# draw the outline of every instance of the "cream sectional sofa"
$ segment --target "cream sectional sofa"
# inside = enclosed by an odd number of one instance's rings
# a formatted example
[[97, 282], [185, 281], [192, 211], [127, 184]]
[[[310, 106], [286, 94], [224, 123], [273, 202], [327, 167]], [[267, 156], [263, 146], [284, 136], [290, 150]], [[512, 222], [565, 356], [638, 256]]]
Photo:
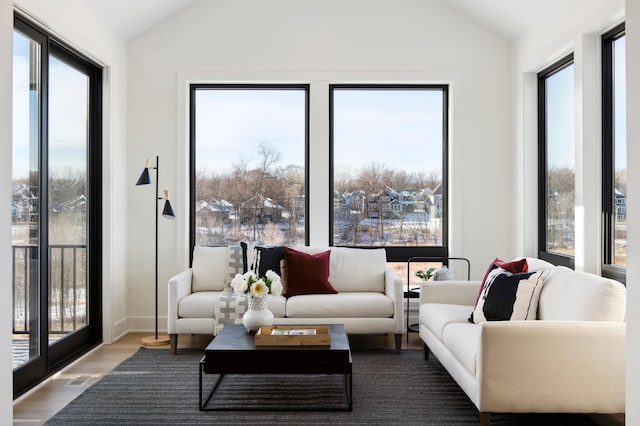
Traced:
[[[338, 294], [309, 294], [289, 297], [269, 295], [268, 305], [275, 318], [274, 323], [278, 325], [343, 323], [348, 334], [395, 334], [396, 349], [400, 350], [404, 320], [402, 279], [394, 272], [386, 267], [386, 252], [384, 248], [364, 249], [337, 247], [293, 247], [297, 250], [312, 254], [331, 249], [329, 282], [337, 290]], [[242, 299], [243, 295], [232, 295], [229, 286], [231, 279], [237, 273], [242, 273], [242, 262], [237, 262], [238, 252], [231, 247], [195, 247], [192, 267], [171, 278], [168, 284], [168, 329], [172, 350], [175, 354], [179, 334], [216, 334], [220, 320], [215, 315], [221, 299], [232, 297]], [[245, 261], [252, 264], [251, 255]]]
[[530, 270], [549, 267], [550, 272], [540, 293], [537, 320], [523, 321], [492, 321], [475, 324], [468, 321], [476, 300], [481, 283], [477, 281], [426, 282], [421, 284], [419, 316], [419, 334], [424, 344], [426, 360], [432, 352], [479, 410], [481, 425], [490, 424], [490, 414], [503, 412], [596, 413], [612, 414], [625, 412], [625, 320], [626, 290], [622, 283], [590, 274], [577, 272], [564, 267], [557, 267], [536, 259], [529, 259]]

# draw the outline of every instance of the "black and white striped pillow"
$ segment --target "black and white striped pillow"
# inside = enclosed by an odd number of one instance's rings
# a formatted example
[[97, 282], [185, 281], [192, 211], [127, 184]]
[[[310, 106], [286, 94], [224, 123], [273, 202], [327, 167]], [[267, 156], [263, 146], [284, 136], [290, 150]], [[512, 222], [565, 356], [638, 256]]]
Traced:
[[540, 293], [549, 272], [546, 268], [535, 272], [526, 272], [513, 274], [501, 268], [495, 268], [488, 275], [470, 319], [473, 323], [480, 323], [486, 321], [522, 320], [537, 320], [537, 312]]

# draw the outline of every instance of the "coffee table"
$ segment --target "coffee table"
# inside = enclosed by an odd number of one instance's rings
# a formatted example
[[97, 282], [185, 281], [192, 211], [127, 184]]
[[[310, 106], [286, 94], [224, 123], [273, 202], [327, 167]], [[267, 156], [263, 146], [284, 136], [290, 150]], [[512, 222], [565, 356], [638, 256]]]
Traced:
[[[330, 346], [255, 346], [255, 335], [247, 332], [242, 324], [225, 324], [222, 330], [206, 348], [199, 367], [199, 407], [201, 411], [232, 410], [236, 408], [207, 407], [221, 381], [225, 374], [344, 374], [347, 408], [343, 409], [328, 408], [329, 411], [352, 411], [352, 358], [348, 339], [343, 324], [329, 324], [331, 340]], [[203, 402], [203, 374], [215, 374], [219, 375], [207, 398]], [[295, 407], [278, 408], [278, 410], [301, 410]], [[236, 409], [247, 410], [243, 407]]]

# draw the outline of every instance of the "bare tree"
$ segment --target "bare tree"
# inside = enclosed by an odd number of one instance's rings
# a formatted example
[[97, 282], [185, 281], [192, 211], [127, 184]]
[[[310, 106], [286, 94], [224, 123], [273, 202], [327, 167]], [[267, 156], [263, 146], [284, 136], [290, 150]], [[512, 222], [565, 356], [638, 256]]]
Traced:
[[265, 183], [268, 179], [273, 178], [271, 171], [272, 167], [276, 165], [281, 159], [281, 154], [272, 146], [264, 142], [260, 142], [258, 150], [258, 154], [260, 158], [260, 162], [258, 167], [251, 172], [254, 200], [254, 210], [252, 215], [253, 227], [253, 239], [257, 242], [258, 227], [257, 216], [260, 211], [261, 221], [264, 226], [264, 212], [265, 210], [263, 194]]
[[[387, 211], [388, 203], [385, 197], [385, 190], [390, 185], [393, 174], [393, 171], [387, 169], [386, 165], [378, 163], [373, 163], [364, 167], [360, 172], [358, 180], [361, 188], [364, 190], [369, 200], [375, 200], [374, 205], [377, 212], [377, 221], [378, 225], [377, 230], [379, 234], [377, 236], [378, 242], [383, 243], [385, 239], [384, 234], [384, 217]], [[372, 244], [376, 237], [373, 235], [370, 237]], [[371, 211], [368, 216], [372, 218]]]

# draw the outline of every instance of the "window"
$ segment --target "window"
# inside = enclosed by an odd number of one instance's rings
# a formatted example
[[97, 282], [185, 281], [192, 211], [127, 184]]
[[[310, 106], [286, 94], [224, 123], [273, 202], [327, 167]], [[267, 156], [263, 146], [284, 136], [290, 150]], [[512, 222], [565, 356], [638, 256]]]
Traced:
[[191, 246], [224, 246], [242, 241], [270, 245], [305, 245], [308, 234], [306, 230], [307, 193], [308, 85], [191, 85]]
[[447, 234], [447, 118], [448, 88], [444, 85], [331, 85], [330, 89], [331, 151], [331, 244], [338, 246], [386, 247], [389, 261], [405, 261], [412, 256], [446, 256]]
[[539, 181], [539, 257], [553, 263], [573, 267], [575, 248], [574, 212], [575, 200], [575, 129], [574, 74], [573, 55], [569, 55], [538, 74], [538, 95]]
[[98, 344], [102, 337], [101, 266], [102, 225], [101, 220], [101, 134], [102, 70], [98, 67], [42, 30], [16, 15], [13, 36], [13, 118], [12, 193], [13, 339], [14, 397], [19, 395]]
[[626, 281], [626, 249], [627, 233], [626, 210], [627, 157], [626, 144], [626, 40], [624, 23], [603, 35], [602, 39], [603, 81], [603, 121], [602, 175], [603, 181], [602, 185], [603, 229], [603, 275], [611, 277], [622, 281]]

